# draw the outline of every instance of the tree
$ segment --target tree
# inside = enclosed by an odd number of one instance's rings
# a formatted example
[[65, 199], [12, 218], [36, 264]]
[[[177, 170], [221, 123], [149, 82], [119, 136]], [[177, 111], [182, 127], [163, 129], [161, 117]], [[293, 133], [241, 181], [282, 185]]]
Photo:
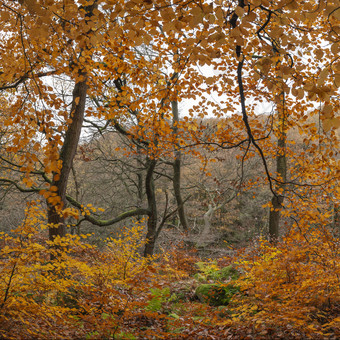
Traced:
[[184, 203], [181, 192], [181, 155], [180, 146], [178, 142], [176, 143], [178, 129], [177, 127], [179, 123], [179, 116], [178, 101], [172, 101], [171, 103], [173, 118], [173, 126], [174, 142], [175, 140], [174, 147], [173, 174], [173, 187], [178, 209], [178, 213], [179, 219], [184, 230], [188, 232], [189, 228], [188, 223], [184, 207]]
[[[28, 202], [24, 220], [16, 231], [17, 237], [1, 234], [0, 262], [3, 268], [0, 283], [0, 336], [10, 336], [96, 338], [135, 337], [130, 330], [142, 337], [177, 337], [179, 331], [190, 337], [207, 336], [222, 338], [230, 335], [227, 326], [236, 327], [236, 339], [249, 336], [248, 330], [269, 337], [296, 336], [295, 330], [303, 337], [336, 337], [339, 329], [339, 240], [333, 228], [337, 221], [339, 198], [339, 94], [340, 10], [338, 0], [239, 0], [235, 1], [139, 0], [22, 0], [18, 2], [0, 0], [2, 25], [0, 51], [1, 184], [5, 195], [12, 186], [27, 194], [40, 194], [47, 203]], [[217, 158], [218, 151], [237, 150], [243, 172], [250, 160], [261, 161], [256, 177], [245, 182], [243, 175], [224, 189], [246, 190], [264, 184], [269, 190], [267, 207], [271, 207], [270, 239], [284, 234], [276, 245], [261, 240], [238, 261], [245, 275], [229, 285], [235, 295], [228, 309], [212, 310], [209, 305], [189, 304], [189, 313], [176, 303], [175, 313], [168, 309], [174, 297], [169, 293], [187, 274], [178, 268], [196, 260], [166, 256], [156, 264], [151, 259], [157, 237], [166, 221], [176, 210], [169, 209], [167, 192], [157, 193], [158, 179], [169, 178], [183, 227], [186, 223], [180, 179], [184, 155], [196, 156], [203, 166]], [[88, 137], [84, 122], [104, 134], [107, 127], [124, 137], [129, 155], [138, 165], [137, 190], [132, 208], [105, 220], [94, 214], [96, 208], [82, 205], [78, 183], [73, 198], [70, 177], [81, 135]], [[93, 224], [110, 225], [130, 217], [147, 216], [145, 259], [138, 254], [140, 231], [132, 228], [133, 236], [109, 241], [104, 252], [79, 242], [78, 235], [65, 235], [66, 217], [74, 217], [81, 223], [80, 215]], [[213, 193], [206, 221], [229, 200], [216, 189], [216, 182], [203, 189], [205, 195]], [[203, 279], [225, 279], [224, 272], [211, 263], [202, 267]], [[177, 114], [177, 103], [190, 99], [199, 100], [181, 118]], [[42, 228], [49, 228], [50, 241], [41, 241]], [[228, 292], [227, 286], [217, 283], [217, 292]], [[209, 126], [206, 116], [215, 116], [214, 126]], [[272, 106], [271, 114], [264, 114], [264, 104]], [[289, 221], [284, 230], [279, 220]], [[165, 208], [161, 217], [159, 203]], [[155, 305], [163, 310], [151, 311]]]
[[[10, 45], [16, 46], [14, 51], [22, 65], [2, 65], [5, 70], [1, 76], [2, 90], [16, 89], [12, 94], [15, 104], [8, 107], [5, 120], [6, 125], [17, 125], [19, 131], [12, 135], [12, 144], [6, 148], [10, 152], [19, 152], [20, 156], [16, 165], [21, 171], [27, 173], [24, 182], [30, 189], [35, 183], [30, 177], [30, 172], [34, 173], [34, 162], [38, 162], [37, 152], [41, 150], [43, 158], [40, 172], [49, 186], [49, 190], [39, 191], [46, 197], [48, 207], [49, 237], [52, 242], [56, 236], [65, 237], [64, 215], [62, 211], [66, 202], [65, 198], [70, 171], [80, 136], [85, 109], [89, 78], [85, 63], [91, 63], [93, 45], [90, 40], [94, 35], [93, 31], [89, 30], [97, 6], [96, 2], [89, 6], [71, 5], [66, 8], [60, 7], [61, 4], [55, 4], [56, 7], [42, 7], [33, 1], [22, 5], [2, 3], [9, 21], [3, 30], [8, 38], [4, 41], [8, 49]], [[64, 100], [57, 95], [56, 89], [43, 79], [55, 76], [62, 77], [71, 81], [73, 88], [70, 102]], [[71, 26], [78, 24], [80, 28], [76, 38]], [[60, 9], [59, 16], [54, 16], [54, 11]], [[4, 48], [2, 52], [4, 58], [8, 52]], [[69, 21], [70, 15], [74, 15], [72, 24]], [[42, 139], [43, 148], [40, 147], [39, 139]], [[54, 121], [61, 120], [59, 127]], [[69, 114], [66, 106], [70, 105]], [[21, 130], [26, 132], [21, 135]], [[36, 186], [33, 190], [37, 191]]]
[[[49, 209], [50, 239], [64, 235], [64, 216], [79, 214], [69, 209], [64, 211], [67, 185], [84, 115], [92, 122], [102, 119], [122, 132], [138, 145], [148, 158], [150, 184], [155, 161], [163, 154], [176, 151], [175, 164], [178, 164], [178, 151], [188, 150], [199, 157], [195, 146], [205, 144], [208, 149], [241, 147], [245, 150], [245, 159], [257, 153], [262, 159], [263, 171], [274, 197], [280, 197], [284, 180], [272, 173], [269, 166], [270, 155], [267, 141], [274, 130], [256, 118], [254, 101], [266, 101], [279, 105], [278, 91], [285, 92], [286, 126], [304, 125], [303, 116], [318, 100], [322, 108], [319, 112], [325, 130], [332, 132], [339, 124], [339, 119], [335, 114], [338, 109], [338, 27], [336, 22], [339, 11], [335, 1], [324, 2], [318, 7], [312, 2], [285, 2], [271, 3], [266, 0], [243, 1], [222, 3], [167, 2], [118, 2], [113, 4], [103, 0], [75, 3], [53, 2], [28, 0], [21, 3], [2, 2], [3, 12], [2, 17], [7, 23], [4, 27], [1, 82], [2, 98], [6, 105], [4, 124], [13, 129], [6, 152], [19, 154], [12, 166], [21, 172], [25, 186], [24, 191], [39, 191], [47, 200]], [[204, 118], [209, 112], [220, 118], [230, 114], [237, 129], [236, 133], [221, 123], [209, 138], [195, 117]], [[177, 125], [175, 134], [171, 118], [171, 103], [201, 96], [200, 102]], [[71, 91], [59, 93], [55, 82], [57, 78], [70, 83]], [[218, 104], [206, 99], [201, 93], [228, 96]], [[211, 76], [199, 72], [196, 65], [212, 67], [216, 72]], [[124, 127], [124, 122], [132, 117], [138, 123], [133, 126]], [[292, 186], [311, 185], [310, 178], [304, 183], [290, 181]], [[180, 196], [176, 194], [179, 210], [183, 207]], [[13, 52], [18, 56], [15, 60], [8, 55]], [[325, 166], [323, 160], [317, 164], [320, 169]], [[148, 57], [140, 53], [143, 49], [148, 51]], [[39, 186], [43, 182], [47, 183], [46, 189]], [[278, 73], [283, 82], [276, 82]], [[315, 181], [314, 185], [319, 187], [322, 183]], [[94, 109], [93, 102], [99, 103]]]
[[[142, 91], [151, 85], [151, 90], [145, 91], [144, 96], [151, 94], [156, 99], [158, 94], [152, 94], [153, 90], [159, 91], [159, 76], [153, 70], [154, 65], [134, 51], [135, 46], [150, 42], [151, 38], [148, 33], [138, 34], [141, 40], [127, 43], [127, 38], [136, 37], [136, 28], [131, 24], [138, 20], [142, 23], [147, 19], [133, 11], [132, 18], [124, 16], [124, 12], [129, 13], [128, 6], [124, 9], [118, 3], [114, 6], [109, 5], [110, 11], [97, 0], [88, 4], [80, 4], [69, 3], [65, 7], [63, 2], [40, 5], [34, 1], [28, 1], [21, 4], [2, 3], [8, 23], [5, 30], [9, 37], [4, 41], [8, 46], [15, 45], [19, 59], [22, 63], [21, 68], [10, 61], [5, 65], [6, 71], [2, 73], [2, 90], [7, 92], [16, 89], [21, 92], [13, 95], [17, 101], [15, 105], [10, 106], [6, 116], [5, 125], [17, 124], [28, 133], [24, 137], [17, 133], [13, 139], [13, 145], [6, 150], [13, 152], [22, 152], [22, 157], [14, 166], [26, 173], [25, 185], [29, 188], [16, 187], [28, 192], [40, 189], [32, 179], [32, 175], [41, 175], [50, 188], [38, 191], [47, 198], [50, 227], [50, 239], [65, 235], [64, 219], [71, 210], [63, 211], [66, 205], [66, 192], [68, 180], [81, 131], [84, 115], [94, 115], [91, 107], [86, 107], [86, 98], [88, 93], [93, 99], [106, 93], [112, 89], [107, 87], [107, 82], [113, 84], [117, 91], [113, 95], [113, 104], [110, 108], [106, 105], [97, 108], [97, 115], [105, 117], [109, 122], [115, 116], [123, 116], [137, 111], [137, 107], [144, 104], [145, 97], [137, 98], [137, 104], [128, 98], [132, 93], [120, 82], [127, 74], [132, 83], [138, 83], [143, 78], [154, 74], [148, 83], [143, 84]], [[57, 89], [49, 84], [54, 81], [52, 77], [60, 77], [73, 83], [72, 100], [68, 102], [67, 92], [57, 96]], [[41, 155], [44, 159], [39, 163], [38, 156], [39, 144], [35, 141], [41, 136], [44, 147]], [[109, 20], [109, 24], [103, 24], [109, 11], [112, 17], [122, 15], [122, 20]], [[120, 33], [121, 41], [115, 41], [115, 32]], [[38, 43], [43, 39], [48, 48]], [[103, 48], [101, 44], [104, 40], [108, 43]], [[29, 167], [22, 165], [26, 162], [30, 163]], [[34, 163], [41, 167], [38, 171]], [[32, 151], [27, 153], [28, 145]], [[4, 58], [8, 52], [4, 49]], [[161, 111], [164, 104], [161, 99]], [[161, 57], [157, 56], [160, 64]], [[67, 108], [70, 104], [69, 114]], [[148, 31], [153, 29], [153, 24]]]

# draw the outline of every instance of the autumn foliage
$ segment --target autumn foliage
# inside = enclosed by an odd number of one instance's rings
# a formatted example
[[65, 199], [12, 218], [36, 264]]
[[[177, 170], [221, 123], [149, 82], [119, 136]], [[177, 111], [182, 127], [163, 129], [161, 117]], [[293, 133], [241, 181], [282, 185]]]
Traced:
[[[41, 237], [41, 229], [46, 228], [43, 221], [44, 217], [38, 204], [33, 204], [27, 208], [26, 219], [11, 237], [7, 235], [1, 235], [1, 336], [6, 339], [47, 339], [82, 338], [86, 339], [113, 338], [121, 339], [156, 338], [226, 337], [235, 338], [251, 336], [285, 338], [310, 337], [314, 338], [335, 337], [339, 334], [340, 326], [338, 314], [340, 306], [339, 285], [339, 242], [325, 230], [311, 230], [307, 236], [293, 230], [279, 245], [274, 246], [263, 240], [245, 253], [239, 253], [236, 258], [222, 258], [217, 262], [200, 262], [197, 257], [185, 253], [179, 249], [150, 258], [139, 256], [142, 229], [136, 224], [117, 239], [108, 239], [106, 249], [100, 250], [85, 243], [87, 237], [69, 236], [56, 242], [60, 245], [57, 250]], [[214, 282], [227, 287], [235, 277], [218, 277], [219, 270], [226, 264], [232, 264], [241, 275], [232, 285], [239, 287], [228, 306], [216, 308], [200, 302], [195, 295], [195, 288], [202, 282]], [[50, 261], [50, 251], [58, 251], [58, 259]]]
[[[27, 202], [24, 217], [11, 231], [0, 233], [0, 338], [7, 339], [289, 339], [336, 339], [340, 337], [339, 166], [340, 7], [337, 0], [225, 0], [219, 1], [113, 0], [0, 0], [0, 204], [21, 193]], [[238, 206], [243, 205], [268, 210], [268, 220], [249, 243], [222, 249], [229, 254], [207, 259], [209, 237], [220, 229], [237, 230]], [[81, 235], [83, 224], [91, 228], [111, 228], [116, 232], [94, 245], [90, 234]], [[89, 163], [93, 165], [95, 177], [105, 184], [99, 195], [87, 193]], [[212, 222], [216, 213], [227, 215], [225, 225], [217, 227]], [[160, 241], [161, 235], [174, 235], [183, 240], [174, 242]], [[256, 202], [255, 190], [265, 196], [265, 204]], [[247, 197], [246, 205], [240, 198]]]

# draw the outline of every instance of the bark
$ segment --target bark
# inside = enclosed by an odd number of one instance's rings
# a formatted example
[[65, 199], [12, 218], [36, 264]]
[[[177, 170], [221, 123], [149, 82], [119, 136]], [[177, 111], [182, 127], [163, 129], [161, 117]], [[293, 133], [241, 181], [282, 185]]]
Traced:
[[59, 178], [51, 183], [58, 188], [57, 193], [61, 200], [61, 205], [59, 206], [48, 204], [48, 223], [52, 225], [49, 230], [49, 238], [52, 242], [57, 236], [63, 237], [66, 233], [66, 228], [64, 218], [60, 213], [60, 209], [65, 206], [66, 200], [66, 193], [67, 185], [72, 166], [73, 161], [78, 145], [83, 122], [84, 116], [87, 91], [87, 83], [86, 85], [87, 78], [85, 73], [80, 74], [80, 80], [76, 83], [73, 92], [73, 97], [70, 115], [72, 121], [66, 132], [64, 143], [61, 150], [59, 159], [62, 161], [62, 167], [59, 174]]
[[[188, 231], [188, 224], [185, 213], [184, 202], [181, 195], [181, 154], [177, 140], [175, 144], [175, 149], [174, 153], [175, 157], [173, 164], [173, 168], [174, 172], [173, 177], [173, 187], [177, 205], [179, 219], [182, 226], [185, 231]], [[178, 130], [177, 125], [179, 121], [178, 102], [176, 101], [172, 101], [173, 125], [173, 132], [175, 140], [177, 139], [177, 134]]]
[[[77, 178], [77, 174], [75, 168], [73, 163], [71, 168], [72, 172], [72, 176], [75, 187], [75, 196], [77, 201], [79, 201], [80, 195], [80, 186]], [[80, 235], [80, 225], [78, 224], [76, 225], [71, 227], [71, 234], [74, 235], [77, 233], [77, 235]], [[67, 200], [67, 197], [66, 198]]]
[[[143, 174], [141, 170], [139, 169], [138, 168], [137, 177], [137, 207], [140, 209], [143, 203]], [[137, 146], [137, 163], [138, 167], [142, 168], [143, 164], [141, 158], [140, 148], [141, 147]], [[142, 215], [139, 215], [137, 218], [138, 221], [141, 221], [142, 217]]]
[[155, 193], [153, 175], [156, 164], [156, 160], [148, 160], [148, 166], [147, 173], [145, 181], [145, 186], [147, 198], [148, 206], [149, 214], [148, 212], [147, 233], [146, 237], [147, 241], [144, 251], [144, 256], [147, 257], [153, 255], [156, 239], [158, 234], [157, 231], [157, 207]]
[[[87, 215], [83, 218], [94, 225], [101, 227], [109, 226], [124, 220], [130, 217], [132, 217], [144, 215], [149, 215], [149, 210], [147, 209], [141, 208], [137, 208], [132, 210], [126, 211], [113, 218], [109, 220], [103, 220], [96, 218], [91, 215]], [[83, 208], [82, 207], [81, 203], [79, 202], [69, 195], [67, 195], [66, 198], [69, 203], [73, 206], [79, 209]]]
[[201, 239], [203, 240], [210, 234], [211, 228], [211, 221], [215, 210], [210, 203], [208, 209], [208, 210], [204, 215], [204, 226], [201, 235]]
[[340, 205], [335, 202], [334, 201], [333, 210], [333, 227], [335, 231], [339, 233], [340, 229]]
[[[57, 206], [48, 204], [48, 223], [52, 225], [49, 230], [49, 238], [52, 242], [57, 236], [63, 237], [66, 233], [66, 229], [64, 217], [60, 214], [60, 210], [66, 205], [66, 193], [69, 177], [72, 167], [73, 161], [78, 145], [84, 119], [87, 91], [88, 87], [87, 82], [88, 77], [86, 72], [82, 67], [78, 71], [77, 77], [72, 95], [72, 101], [70, 113], [70, 119], [72, 120], [65, 134], [64, 142], [59, 155], [59, 159], [62, 163], [58, 179], [54, 176], [52, 183], [52, 185], [57, 187], [57, 194], [61, 200], [60, 204]], [[85, 11], [85, 22], [90, 19], [93, 14], [94, 9], [97, 7], [97, 1], [94, 1], [91, 5], [82, 7]], [[90, 29], [87, 33], [88, 35], [94, 34]], [[88, 53], [90, 47], [86, 47]], [[77, 67], [75, 65], [71, 67]]]
[[230, 197], [226, 198], [222, 203], [217, 206], [209, 204], [208, 209], [208, 210], [204, 215], [204, 224], [202, 232], [200, 233], [199, 242], [198, 246], [204, 246], [206, 242], [209, 238], [209, 236], [211, 233], [211, 223], [215, 212], [217, 211], [233, 200], [237, 195], [235, 194]]
[[269, 214], [269, 240], [274, 243], [277, 241], [280, 235], [280, 221], [282, 205], [284, 201], [284, 194], [286, 178], [287, 167], [286, 162], [286, 141], [285, 120], [286, 120], [284, 104], [285, 103], [284, 92], [282, 92], [282, 106], [279, 110], [279, 116], [280, 132], [277, 145], [278, 149], [278, 154], [276, 158], [276, 171], [279, 177], [279, 183], [277, 187], [278, 188], [276, 196], [274, 194], [271, 201], [272, 203], [272, 207]]
[[274, 243], [278, 240], [280, 232], [280, 219], [282, 204], [284, 200], [284, 196], [273, 196], [271, 201], [272, 203], [272, 207], [269, 214], [269, 235], [270, 241]]

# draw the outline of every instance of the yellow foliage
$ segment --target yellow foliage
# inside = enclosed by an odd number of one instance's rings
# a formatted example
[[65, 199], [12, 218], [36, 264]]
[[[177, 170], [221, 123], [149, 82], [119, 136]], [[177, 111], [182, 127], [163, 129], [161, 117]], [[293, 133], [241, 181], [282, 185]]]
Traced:
[[[126, 231], [117, 239], [108, 239], [106, 248], [103, 252], [81, 241], [88, 236], [68, 235], [64, 238], [56, 237], [53, 242], [43, 240], [42, 233], [45, 228], [43, 211], [38, 204], [31, 203], [27, 209], [25, 220], [15, 232], [16, 236], [10, 236], [4, 233], [0, 234], [0, 266], [1, 270], [0, 289], [0, 336], [9, 339], [23, 339], [27, 337], [45, 339], [85, 338], [92, 332], [96, 332], [91, 338], [95, 338], [95, 334], [109, 336], [116, 333], [120, 327], [119, 321], [122, 313], [128, 318], [143, 305], [142, 301], [148, 298], [150, 286], [153, 282], [154, 265], [152, 257], [147, 259], [140, 255], [139, 250], [143, 246], [142, 227], [135, 225]], [[53, 253], [53, 260], [49, 257]]]

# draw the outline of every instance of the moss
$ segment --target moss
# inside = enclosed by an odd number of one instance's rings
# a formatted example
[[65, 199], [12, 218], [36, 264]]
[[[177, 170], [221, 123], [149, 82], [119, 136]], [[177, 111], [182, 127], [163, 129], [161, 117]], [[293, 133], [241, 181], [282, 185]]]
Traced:
[[224, 281], [230, 279], [235, 280], [239, 278], [240, 274], [232, 265], [230, 265], [228, 266], [223, 268], [211, 274], [211, 279], [218, 281]]
[[200, 273], [195, 274], [195, 278], [199, 281], [213, 280], [216, 281], [237, 280], [240, 275], [240, 273], [231, 265], [224, 267], [222, 269], [218, 269], [216, 261], [211, 263], [201, 262], [196, 263], [196, 266], [200, 269]]
[[233, 295], [240, 291], [239, 287], [232, 284], [203, 284], [198, 286], [196, 290], [196, 294], [199, 299], [202, 303], [206, 303], [215, 306], [224, 306], [228, 305]]

